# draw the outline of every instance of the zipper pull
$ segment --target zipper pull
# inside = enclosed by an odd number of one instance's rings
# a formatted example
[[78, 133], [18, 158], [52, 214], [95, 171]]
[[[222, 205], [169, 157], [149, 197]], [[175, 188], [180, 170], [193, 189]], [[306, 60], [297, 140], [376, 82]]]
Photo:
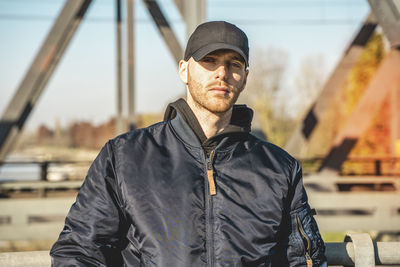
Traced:
[[211, 151], [209, 158], [207, 160], [207, 173], [209, 188], [210, 195], [215, 195], [216, 193], [216, 188], [214, 178], [213, 168], [212, 163], [212, 158], [214, 151]]
[[308, 252], [306, 252], [305, 257], [306, 255], [306, 259], [307, 267], [313, 267], [313, 263], [311, 258]]

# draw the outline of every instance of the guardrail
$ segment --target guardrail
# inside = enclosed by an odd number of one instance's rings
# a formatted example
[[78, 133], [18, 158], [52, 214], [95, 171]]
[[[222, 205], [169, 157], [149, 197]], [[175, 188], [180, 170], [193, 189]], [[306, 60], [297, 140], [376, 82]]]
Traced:
[[[372, 242], [372, 241], [368, 234], [353, 234], [346, 237], [348, 241], [343, 243], [326, 243], [326, 253], [328, 264], [328, 266], [335, 266], [340, 265], [360, 267], [370, 267], [382, 265], [400, 265], [400, 242]], [[43, 267], [51, 265], [51, 259], [48, 251], [34, 251], [30, 252], [20, 252], [0, 253], [0, 266], [16, 267], [19, 266]]]
[[37, 181], [11, 182], [4, 182], [0, 183], [0, 196], [5, 199], [16, 197], [16, 200], [20, 194], [24, 194], [25, 196], [36, 197], [47, 197], [53, 193], [63, 193], [70, 192], [70, 195], [76, 195], [80, 188], [84, 180], [80, 180], [78, 181], [61, 181], [57, 182], [41, 181]]
[[[0, 161], [0, 173], [2, 166], [23, 166], [32, 165], [37, 166], [36, 175], [37, 179], [44, 181], [48, 180], [83, 179], [91, 163], [90, 161], [78, 161], [56, 160], [45, 160], [43, 161], [37, 160], [29, 161]], [[373, 175], [378, 176], [387, 175], [391, 176], [400, 175], [400, 157], [349, 157], [343, 164], [340, 174], [343, 175]], [[299, 159], [303, 167], [303, 174], [309, 174], [316, 173], [324, 159], [321, 157], [314, 157], [316, 158]]]
[[377, 231], [400, 232], [400, 192], [344, 192], [322, 193], [313, 192], [308, 194], [311, 207], [316, 209], [317, 213], [315, 217], [321, 231], [327, 232], [332, 231], [341, 231], [356, 230], [369, 231], [373, 230]]
[[[317, 221], [322, 231], [331, 231], [357, 229], [388, 231], [400, 232], [400, 194], [389, 192], [375, 194], [360, 192], [346, 193], [317, 193], [313, 192], [310, 196], [310, 202], [318, 211]], [[34, 240], [43, 239], [56, 240], [63, 226], [64, 218], [75, 198], [67, 198], [7, 199], [0, 200], [0, 240]], [[329, 265], [345, 265], [363, 267], [376, 266], [374, 265], [400, 264], [400, 242], [373, 242], [367, 234], [351, 234], [347, 238], [345, 243], [327, 243], [327, 256]], [[0, 266], [50, 266], [50, 258], [47, 252], [28, 252], [0, 253]], [[329, 214], [333, 211], [347, 212], [350, 214]], [[354, 210], [356, 214], [351, 214]]]
[[[400, 175], [400, 157], [348, 157], [342, 166], [340, 171], [340, 175], [357, 175], [361, 176], [368, 175], [382, 176], [383, 175], [391, 176]], [[308, 174], [317, 173], [319, 168], [322, 163], [324, 159], [323, 157], [317, 157], [313, 158], [307, 158], [299, 159], [302, 165], [303, 169], [303, 173]]]
[[[317, 213], [315, 217], [321, 231], [325, 232], [334, 231], [347, 231], [351, 230], [360, 231], [367, 231], [400, 232], [400, 192], [335, 192], [325, 193], [313, 192], [309, 194], [309, 201], [311, 206], [316, 209]], [[56, 239], [62, 229], [65, 217], [70, 207], [75, 200], [74, 197], [55, 198], [0, 199], [0, 240], [25, 240]]]
[[69, 197], [71, 198], [63, 198], [11, 199], [0, 199], [0, 240], [28, 240], [51, 239], [56, 240], [63, 227], [65, 217], [75, 198]]
[[23, 172], [10, 173], [4, 174], [11, 177], [5, 177], [5, 179], [9, 179], [14, 180], [16, 179], [21, 180], [23, 179], [28, 180], [56, 181], [65, 180], [82, 180], [85, 176], [88, 169], [92, 161], [79, 161], [57, 160], [49, 160], [39, 161], [32, 160], [30, 161], [0, 161], [0, 174], [3, 169], [11, 169], [13, 170], [17, 168], [21, 171], [24, 167], [35, 166], [38, 168], [36, 169], [29, 169], [28, 172], [30, 172], [27, 179], [27, 173]]

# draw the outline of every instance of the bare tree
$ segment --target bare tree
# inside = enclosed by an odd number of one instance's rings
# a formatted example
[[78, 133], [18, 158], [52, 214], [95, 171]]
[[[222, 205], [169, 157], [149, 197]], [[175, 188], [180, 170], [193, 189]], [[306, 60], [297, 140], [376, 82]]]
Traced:
[[285, 72], [288, 58], [287, 53], [283, 50], [277, 48], [259, 49], [255, 49], [254, 55], [250, 60], [251, 68], [246, 89], [241, 96], [240, 101], [249, 104], [255, 111], [255, 117], [254, 122], [255, 128], [261, 128], [268, 140], [281, 146], [287, 137], [287, 118], [283, 108], [283, 100], [278, 93], [282, 90], [283, 79]]
[[294, 81], [297, 94], [299, 116], [303, 117], [303, 115], [307, 112], [321, 90], [326, 80], [327, 74], [324, 62], [324, 57], [320, 54], [310, 55], [306, 57], [300, 62], [300, 66]]

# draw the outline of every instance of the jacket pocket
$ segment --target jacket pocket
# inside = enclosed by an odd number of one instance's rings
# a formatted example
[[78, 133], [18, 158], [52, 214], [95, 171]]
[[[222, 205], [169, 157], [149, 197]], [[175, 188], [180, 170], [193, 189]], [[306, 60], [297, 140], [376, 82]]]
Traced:
[[325, 260], [325, 246], [318, 229], [318, 227], [314, 218], [311, 210], [308, 204], [304, 204], [300, 209], [296, 210], [291, 213], [292, 231], [289, 242], [293, 243], [289, 247], [298, 259], [301, 258], [303, 263], [305, 263], [307, 267], [320, 266]]

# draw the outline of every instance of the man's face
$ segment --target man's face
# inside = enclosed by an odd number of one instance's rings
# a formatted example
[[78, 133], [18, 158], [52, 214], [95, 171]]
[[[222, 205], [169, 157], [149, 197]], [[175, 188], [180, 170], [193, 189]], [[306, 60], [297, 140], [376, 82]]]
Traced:
[[245, 86], [248, 73], [246, 69], [244, 61], [238, 53], [231, 50], [218, 50], [207, 55], [197, 62], [192, 57], [187, 61], [181, 61], [179, 67], [179, 73], [181, 78], [188, 86], [189, 95], [195, 104], [213, 113], [223, 113], [229, 110], [234, 104]]

